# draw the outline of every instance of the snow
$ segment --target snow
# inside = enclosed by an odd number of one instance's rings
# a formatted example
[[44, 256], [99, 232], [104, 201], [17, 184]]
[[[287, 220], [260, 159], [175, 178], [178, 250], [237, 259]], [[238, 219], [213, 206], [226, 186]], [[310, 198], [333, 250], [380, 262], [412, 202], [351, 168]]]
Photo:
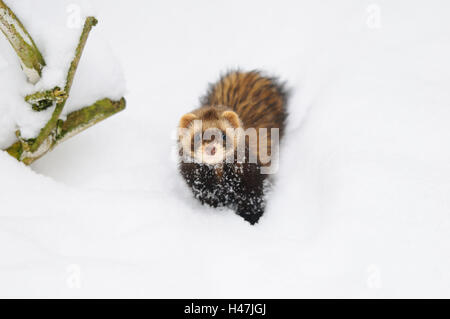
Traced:
[[[326, 1], [181, 1], [151, 2], [140, 0], [129, 2], [92, 1], [101, 15], [98, 31], [108, 36], [112, 53], [121, 60], [127, 81], [127, 110], [64, 143], [29, 168], [0, 152], [0, 296], [59, 297], [387, 297], [450, 297], [450, 197], [450, 150], [446, 143], [450, 138], [450, 82], [448, 1]], [[259, 68], [283, 78], [292, 89], [289, 129], [282, 147], [276, 187], [269, 198], [267, 213], [254, 228], [232, 213], [203, 207], [193, 199], [178, 173], [174, 158], [175, 128], [180, 117], [198, 105], [198, 99], [222, 71], [238, 66], [247, 69]], [[17, 116], [9, 107], [0, 117], [0, 137], [9, 135], [7, 116]], [[106, 92], [107, 86], [87, 79], [89, 67], [75, 80]], [[16, 89], [24, 80], [11, 71], [8, 90]], [[91, 54], [94, 63], [101, 64], [101, 57]], [[0, 77], [12, 67], [8, 65], [0, 69]], [[11, 56], [2, 49], [5, 61]]]
[[[0, 130], [0, 148], [5, 148], [11, 145], [15, 140], [15, 130], [20, 129], [23, 138], [33, 138], [37, 136], [39, 131], [48, 120], [53, 112], [53, 107], [41, 113], [34, 112], [28, 103], [24, 102], [24, 96], [39, 91], [52, 89], [56, 86], [63, 88], [65, 84], [67, 73], [74, 56], [86, 17], [92, 15], [101, 16], [93, 7], [91, 1], [81, 0], [63, 0], [59, 1], [49, 0], [36, 1], [30, 0], [4, 1], [17, 15], [33, 38], [43, 56], [46, 63], [41, 80], [35, 85], [28, 84], [25, 75], [20, 66], [20, 62], [12, 48], [4, 36], [0, 36], [0, 51], [4, 64], [0, 63], [0, 86], [8, 88], [0, 92], [1, 105], [0, 110], [3, 114], [9, 114], [0, 121], [4, 124]], [[70, 97], [63, 112], [62, 117], [72, 112], [106, 97], [116, 100], [121, 98], [125, 93], [125, 83], [122, 70], [105, 39], [104, 29], [100, 27], [93, 29], [89, 37], [76, 74]]]

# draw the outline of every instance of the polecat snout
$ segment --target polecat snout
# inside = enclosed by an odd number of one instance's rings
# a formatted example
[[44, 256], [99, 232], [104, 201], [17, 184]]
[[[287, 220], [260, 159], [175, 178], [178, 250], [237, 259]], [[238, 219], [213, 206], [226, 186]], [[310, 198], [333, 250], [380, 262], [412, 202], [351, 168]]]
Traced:
[[252, 224], [257, 223], [265, 210], [265, 181], [272, 172], [270, 169], [274, 162], [273, 156], [277, 154], [279, 141], [283, 135], [285, 127], [287, 95], [282, 85], [274, 78], [265, 77], [258, 71], [247, 72], [233, 71], [225, 75], [216, 83], [211, 86], [206, 96], [201, 99], [201, 107], [183, 116], [179, 124], [179, 137], [180, 171], [196, 197], [203, 203], [215, 207], [228, 207], [234, 209], [236, 213]]

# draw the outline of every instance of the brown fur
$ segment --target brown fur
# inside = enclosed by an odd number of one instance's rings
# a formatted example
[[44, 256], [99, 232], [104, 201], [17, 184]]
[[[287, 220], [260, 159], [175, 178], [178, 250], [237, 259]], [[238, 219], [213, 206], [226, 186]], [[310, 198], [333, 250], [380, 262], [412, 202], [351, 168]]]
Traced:
[[[241, 127], [245, 130], [249, 128], [255, 128], [258, 134], [258, 145], [259, 143], [259, 128], [267, 128], [268, 133], [267, 146], [268, 154], [271, 154], [272, 149], [271, 140], [271, 128], [279, 128], [280, 139], [284, 136], [286, 116], [286, 105], [287, 95], [282, 84], [281, 86], [275, 78], [266, 77], [257, 71], [246, 72], [232, 71], [223, 76], [218, 82], [210, 86], [209, 92], [201, 100], [202, 106], [182, 118], [180, 122], [180, 127], [185, 128], [189, 126], [191, 122], [197, 119], [203, 121], [203, 129], [216, 128], [224, 130], [228, 124], [235, 128]], [[259, 147], [255, 146], [250, 147], [254, 152], [258, 153]], [[259, 153], [257, 157], [259, 160]]]
[[[195, 152], [203, 149], [194, 146], [194, 141], [197, 134], [202, 133], [209, 129], [218, 129], [222, 132], [221, 140], [228, 128], [256, 129], [259, 144], [259, 129], [266, 128], [268, 135], [267, 148], [268, 154], [272, 154], [271, 135], [271, 128], [279, 128], [280, 140], [284, 134], [285, 128], [287, 95], [283, 87], [276, 79], [264, 76], [258, 71], [247, 72], [233, 71], [225, 75], [216, 83], [210, 86], [208, 93], [201, 100], [201, 107], [183, 116], [179, 123], [179, 128], [188, 129], [189, 135], [184, 139], [179, 144], [191, 149], [191, 155], [195, 156]], [[252, 153], [257, 155], [258, 163], [226, 163], [222, 162], [217, 165], [210, 165], [202, 158], [201, 163], [180, 161], [180, 171], [185, 180], [192, 190], [195, 197], [203, 203], [215, 207], [230, 207], [251, 224], [256, 224], [265, 211], [265, 183], [267, 175], [261, 173], [261, 167], [270, 164], [262, 161], [258, 153], [259, 147], [244, 142], [246, 155]], [[202, 120], [202, 132], [196, 132], [195, 125], [191, 125], [196, 120]], [[203, 148], [210, 141], [202, 141]]]
[[280, 137], [282, 137], [285, 127], [286, 113], [285, 106], [287, 97], [283, 87], [276, 79], [263, 76], [260, 72], [255, 71], [247, 72], [233, 71], [222, 77], [216, 84], [212, 85], [207, 95], [201, 101], [203, 107], [214, 106], [226, 106], [236, 112], [243, 124], [245, 129], [250, 128], [280, 128]]

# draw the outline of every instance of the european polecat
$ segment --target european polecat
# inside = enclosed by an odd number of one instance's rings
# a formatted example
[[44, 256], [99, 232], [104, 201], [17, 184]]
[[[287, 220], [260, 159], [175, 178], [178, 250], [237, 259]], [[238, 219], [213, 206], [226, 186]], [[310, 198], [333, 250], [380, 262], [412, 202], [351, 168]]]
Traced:
[[229, 207], [253, 225], [258, 222], [265, 209], [266, 178], [272, 173], [271, 168], [275, 161], [273, 157], [278, 152], [278, 143], [285, 130], [287, 94], [283, 86], [278, 83], [277, 79], [264, 76], [258, 71], [247, 72], [233, 71], [225, 75], [216, 83], [210, 86], [209, 91], [201, 100], [201, 107], [183, 116], [179, 123], [179, 138], [180, 170], [189, 187], [200, 201], [213, 207]]

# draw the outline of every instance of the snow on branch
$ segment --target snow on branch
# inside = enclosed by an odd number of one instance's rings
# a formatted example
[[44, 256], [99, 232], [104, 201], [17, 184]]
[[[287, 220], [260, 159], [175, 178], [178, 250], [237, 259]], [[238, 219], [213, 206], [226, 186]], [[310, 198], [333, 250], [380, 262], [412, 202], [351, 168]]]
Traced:
[[15, 15], [9, 7], [1, 0], [0, 1], [0, 28], [11, 44], [20, 59], [21, 64], [29, 82], [35, 84], [40, 80], [42, 69], [45, 65], [45, 62], [40, 52], [37, 48], [33, 40], [18, 18]]
[[125, 109], [126, 103], [124, 97], [119, 101], [112, 101], [109, 99], [105, 99], [98, 101], [92, 105], [71, 113], [67, 117], [66, 121], [58, 120], [57, 129], [48, 137], [37, 151], [32, 152], [27, 144], [22, 141], [17, 142], [11, 146], [6, 150], [10, 155], [28, 165], [32, 163], [44, 155], [58, 145], [68, 139], [80, 133], [90, 127]]
[[[52, 90], [41, 92], [37, 92], [26, 97], [25, 101], [31, 104], [33, 110], [38, 112], [54, 106], [54, 110], [50, 119], [40, 131], [39, 135], [35, 138], [26, 140], [21, 137], [20, 131], [16, 132], [18, 142], [9, 147], [6, 151], [12, 156], [28, 165], [44, 155], [60, 143], [118, 112], [125, 109], [126, 102], [124, 98], [118, 101], [113, 101], [106, 98], [98, 101], [77, 111], [70, 113], [64, 121], [60, 119], [71, 89], [79, 63], [89, 35], [92, 29], [99, 22], [93, 17], [87, 17], [76, 50], [74, 59], [72, 61], [67, 74], [64, 89], [56, 87]], [[20, 58], [22, 66], [30, 83], [36, 84], [40, 79], [45, 62], [40, 52], [28, 32], [9, 7], [0, 0], [0, 27]]]
[[83, 51], [89, 34], [93, 27], [97, 24], [97, 20], [92, 17], [88, 17], [86, 20], [79, 42], [76, 52], [75, 57], [72, 62], [67, 75], [64, 91], [63, 97], [61, 101], [56, 103], [56, 106], [51, 118], [40, 132], [37, 138], [33, 140], [30, 146], [30, 152], [36, 152], [41, 147], [55, 129], [60, 116], [63, 110], [70, 92], [74, 77]]

